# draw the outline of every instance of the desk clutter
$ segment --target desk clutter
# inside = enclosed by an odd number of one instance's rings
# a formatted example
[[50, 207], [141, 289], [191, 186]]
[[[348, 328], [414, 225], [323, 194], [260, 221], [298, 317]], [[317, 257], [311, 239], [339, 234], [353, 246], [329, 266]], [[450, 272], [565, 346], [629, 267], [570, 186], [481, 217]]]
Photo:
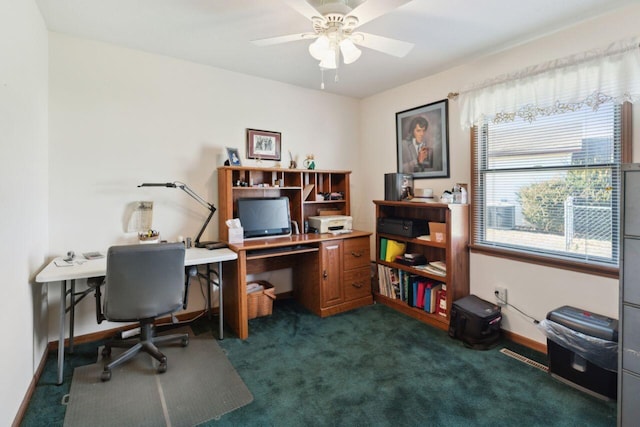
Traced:
[[248, 319], [252, 319], [257, 317], [268, 316], [272, 314], [273, 302], [276, 298], [275, 293], [275, 289], [273, 285], [267, 281], [263, 280], [260, 280], [247, 283], [247, 303]]

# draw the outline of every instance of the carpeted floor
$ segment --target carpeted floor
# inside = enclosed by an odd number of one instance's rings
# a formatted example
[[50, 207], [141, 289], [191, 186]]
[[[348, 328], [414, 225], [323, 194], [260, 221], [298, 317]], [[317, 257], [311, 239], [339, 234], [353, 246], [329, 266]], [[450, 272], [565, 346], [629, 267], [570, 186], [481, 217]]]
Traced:
[[[499, 349], [506, 347], [546, 365], [546, 356], [506, 341], [488, 351], [471, 350], [451, 338], [443, 331], [430, 327], [382, 305], [373, 305], [323, 319], [311, 314], [292, 301], [276, 301], [272, 316], [250, 320], [250, 337], [242, 342], [229, 334], [219, 344], [254, 397], [254, 402], [200, 426], [325, 426], [468, 426], [616, 426], [616, 403], [603, 401], [559, 382], [543, 371], [502, 354]], [[51, 357], [24, 420], [24, 426], [61, 426], [65, 407], [58, 402], [68, 391], [67, 374], [64, 386], [51, 386], [55, 379], [55, 357]], [[96, 347], [87, 350], [84, 346], [68, 359], [70, 365], [80, 366], [95, 361]], [[190, 325], [196, 334], [210, 335], [218, 322], [202, 319]], [[87, 362], [83, 352], [93, 352], [94, 359]]]

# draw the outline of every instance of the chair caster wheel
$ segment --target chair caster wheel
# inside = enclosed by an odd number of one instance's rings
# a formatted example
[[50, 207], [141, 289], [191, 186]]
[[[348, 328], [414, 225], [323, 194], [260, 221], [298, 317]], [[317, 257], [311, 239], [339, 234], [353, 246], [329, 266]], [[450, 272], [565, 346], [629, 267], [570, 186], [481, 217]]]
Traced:
[[103, 358], [106, 358], [111, 356], [111, 350], [112, 350], [110, 346], [104, 346], [101, 353]]
[[189, 343], [189, 338], [187, 337], [185, 338], [183, 338], [181, 343], [182, 347], [187, 347]]
[[158, 367], [157, 372], [159, 373], [163, 373], [167, 371], [167, 364], [166, 359], [165, 361], [161, 362]]
[[101, 376], [101, 380], [104, 382], [109, 381], [111, 378], [111, 370], [109, 370], [106, 369], [102, 372]]

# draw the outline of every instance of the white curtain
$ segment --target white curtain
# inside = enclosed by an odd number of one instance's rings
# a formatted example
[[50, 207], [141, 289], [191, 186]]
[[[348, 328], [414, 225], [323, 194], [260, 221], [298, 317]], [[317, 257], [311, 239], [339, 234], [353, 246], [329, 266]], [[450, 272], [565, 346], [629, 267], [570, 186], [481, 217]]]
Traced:
[[577, 109], [587, 105], [594, 109], [606, 102], [622, 103], [626, 101], [633, 102], [640, 99], [640, 37], [616, 42], [605, 48], [592, 50], [527, 68], [511, 74], [498, 77], [472, 86], [460, 92], [459, 97], [461, 108], [461, 124], [463, 128], [468, 128], [489, 117], [497, 122], [513, 120], [517, 117], [530, 121], [541, 115], [549, 115]]

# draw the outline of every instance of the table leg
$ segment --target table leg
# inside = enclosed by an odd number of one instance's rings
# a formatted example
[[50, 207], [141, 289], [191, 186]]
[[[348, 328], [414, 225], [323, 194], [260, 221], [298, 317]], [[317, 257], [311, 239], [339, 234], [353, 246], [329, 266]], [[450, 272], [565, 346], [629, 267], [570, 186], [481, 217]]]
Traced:
[[70, 292], [69, 297], [70, 295], [69, 308], [70, 312], [69, 329], [69, 353], [73, 355], [74, 347], [74, 340], [75, 308], [76, 303], [75, 298], [75, 289], [76, 279], [72, 279], [70, 287]]
[[66, 298], [67, 280], [61, 282], [60, 308], [59, 311], [59, 330], [58, 353], [58, 380], [57, 384], [60, 385], [63, 383], [64, 353], [64, 338], [66, 307]]
[[220, 260], [218, 263], [218, 276], [219, 298], [219, 339], [222, 340], [224, 339], [223, 332], [223, 325], [224, 321], [223, 310], [223, 291], [222, 287], [223, 287], [222, 263]]
[[211, 286], [212, 282], [211, 277], [211, 271], [210, 264], [206, 264], [207, 273], [206, 271], [207, 281], [207, 312], [208, 320], [211, 320], [211, 314], [212, 310], [211, 301]]

